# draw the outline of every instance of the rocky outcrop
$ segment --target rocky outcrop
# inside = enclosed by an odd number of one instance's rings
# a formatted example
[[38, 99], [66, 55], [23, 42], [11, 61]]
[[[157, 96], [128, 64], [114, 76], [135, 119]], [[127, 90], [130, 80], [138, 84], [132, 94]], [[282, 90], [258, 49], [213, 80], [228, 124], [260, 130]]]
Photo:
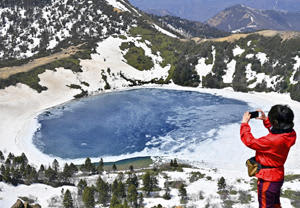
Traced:
[[41, 206], [39, 204], [31, 205], [27, 202], [25, 202], [23, 203], [19, 198], [17, 201], [11, 208], [41, 208]]

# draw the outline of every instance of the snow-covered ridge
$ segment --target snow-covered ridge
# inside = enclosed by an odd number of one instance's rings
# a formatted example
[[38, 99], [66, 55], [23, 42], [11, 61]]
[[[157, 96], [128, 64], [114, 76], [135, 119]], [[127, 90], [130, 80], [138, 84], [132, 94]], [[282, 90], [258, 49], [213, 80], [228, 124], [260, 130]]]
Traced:
[[171, 37], [176, 38], [177, 38], [177, 36], [166, 30], [162, 28], [155, 24], [152, 25], [156, 28], [154, 29], [156, 29], [160, 32]]
[[[2, 40], [0, 43], [0, 59], [17, 58], [27, 58], [32, 56], [45, 49], [48, 50], [54, 49], [59, 45], [58, 49], [69, 46], [74, 39], [80, 39], [82, 42], [93, 39], [100, 39], [116, 33], [120, 34], [125, 32], [130, 28], [134, 21], [136, 14], [132, 14], [132, 18], [123, 18], [123, 12], [131, 13], [129, 9], [130, 5], [122, 1], [117, 0], [97, 1], [87, 1], [83, 0], [73, 1], [62, 1], [56, 0], [50, 5], [46, 5], [42, 7], [34, 7], [30, 9], [25, 9], [21, 7], [9, 8], [0, 9], [0, 15], [4, 21], [0, 21], [0, 33]], [[113, 8], [119, 9], [120, 12], [113, 10]], [[66, 39], [70, 43], [63, 43]]]
[[123, 5], [120, 1], [116, 0], [106, 0], [106, 2], [114, 7], [119, 9], [123, 11], [127, 11], [129, 12], [131, 11], [127, 9], [126, 6]]

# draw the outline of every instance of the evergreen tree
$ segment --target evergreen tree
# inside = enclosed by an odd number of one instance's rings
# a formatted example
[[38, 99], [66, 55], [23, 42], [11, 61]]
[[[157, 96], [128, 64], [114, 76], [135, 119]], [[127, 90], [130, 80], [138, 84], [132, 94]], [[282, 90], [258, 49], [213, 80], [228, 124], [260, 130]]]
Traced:
[[151, 190], [151, 177], [150, 172], [147, 171], [142, 177], [143, 185], [144, 186], [143, 189], [147, 194], [148, 195], [150, 194]]
[[95, 204], [94, 191], [92, 187], [88, 187], [89, 186], [85, 187], [85, 188], [82, 195], [82, 200], [86, 208], [94, 208]]
[[149, 193], [154, 190], [157, 186], [158, 182], [155, 176], [151, 175], [149, 171], [147, 171], [142, 177], [144, 188], [143, 186], [143, 190], [147, 193], [147, 195], [151, 194]]
[[104, 205], [104, 206], [108, 203], [109, 199], [109, 185], [105, 182], [103, 180], [101, 177], [102, 176], [99, 176], [96, 183], [96, 188], [99, 194], [99, 203]]
[[8, 157], [5, 162], [6, 167], [10, 167], [11, 165], [11, 161]]
[[25, 171], [25, 165], [23, 164], [22, 163], [19, 169], [21, 173], [24, 173]]
[[48, 182], [52, 183], [53, 182], [57, 180], [57, 172], [54, 170], [49, 166], [47, 170], [45, 172], [45, 177], [47, 178]]
[[0, 161], [4, 161], [5, 159], [4, 155], [3, 154], [1, 150], [0, 153]]
[[17, 184], [18, 186], [18, 177], [19, 179], [18, 169], [14, 169], [13, 166], [10, 171], [11, 172], [10, 176], [11, 174], [11, 181], [12, 185], [16, 186]]
[[143, 206], [144, 208], [144, 198], [143, 193], [139, 193], [138, 198], [138, 207], [142, 208]]
[[81, 179], [78, 184], [77, 186], [78, 190], [78, 195], [82, 195], [83, 191], [85, 188], [86, 186], [87, 188], [87, 184], [86, 180]]
[[113, 195], [110, 202], [110, 208], [116, 208], [120, 206], [121, 204], [121, 203], [118, 198], [114, 193]]
[[115, 172], [117, 170], [117, 166], [114, 164], [113, 163], [112, 170]]
[[173, 165], [174, 167], [178, 167], [178, 164], [176, 159], [175, 157]]
[[63, 202], [63, 204], [64, 208], [72, 208], [74, 207], [73, 202], [73, 201], [70, 191], [67, 189], [64, 195]]
[[127, 198], [129, 202], [132, 207], [136, 208], [138, 204], [138, 194], [136, 186], [134, 184], [130, 184], [128, 188]]
[[88, 158], [86, 158], [85, 162], [81, 169], [83, 171], [87, 171], [89, 173], [94, 173], [95, 171], [95, 166], [92, 162], [91, 164], [91, 160], [88, 156]]
[[2, 164], [0, 169], [1, 173], [1, 175], [4, 175], [5, 173], [5, 166]]
[[131, 172], [134, 172], [134, 168], [133, 165], [130, 165], [129, 168]]
[[170, 167], [173, 167], [174, 165], [172, 158], [170, 162]]
[[184, 186], [184, 184], [181, 184], [179, 188], [179, 193], [181, 197], [180, 202], [183, 204], [187, 203], [187, 192]]
[[3, 181], [7, 183], [11, 183], [11, 180], [10, 167], [6, 167], [4, 172], [5, 173], [1, 175], [3, 176]]
[[45, 180], [45, 169], [43, 165], [41, 165], [38, 171], [38, 180]]
[[126, 182], [129, 187], [130, 184], [134, 184], [136, 187], [137, 188], [139, 184], [138, 181], [138, 176], [137, 178], [136, 174], [131, 174], [128, 178]]
[[118, 187], [118, 183], [117, 179], [115, 179], [112, 184], [111, 187], [112, 194], [115, 194], [117, 191]]
[[59, 168], [59, 164], [57, 160], [55, 158], [52, 164], [52, 167], [57, 174]]
[[22, 153], [21, 156], [22, 160], [21, 164], [22, 162], [25, 166], [26, 165], [28, 164], [28, 159], [25, 154], [26, 153]]
[[126, 197], [125, 189], [125, 185], [121, 182], [123, 181], [119, 181], [118, 183], [117, 190], [117, 196], [120, 198], [122, 198]]
[[126, 199], [125, 199], [123, 203], [123, 208], [130, 208]]
[[70, 166], [66, 163], [63, 169], [63, 170], [62, 174], [61, 174], [64, 180], [68, 180], [69, 178], [73, 176], [74, 173], [71, 166]]
[[97, 170], [100, 175], [104, 170], [104, 163], [102, 158], [101, 158], [98, 165]]
[[37, 172], [44, 172], [45, 170], [45, 169], [44, 165], [40, 165], [39, 171]]
[[72, 175], [76, 173], [77, 171], [78, 173], [78, 169], [77, 166], [75, 166], [72, 162], [69, 166], [70, 171], [72, 174]]
[[187, 192], [184, 186], [184, 184], [181, 184], [179, 187], [179, 193], [181, 197], [183, 197], [187, 196]]
[[169, 200], [171, 199], [170, 190], [169, 185], [167, 185], [166, 188], [165, 192], [163, 196], [164, 199]]
[[13, 160], [15, 156], [13, 155], [15, 154], [9, 153], [8, 157], [7, 158], [7, 159], [12, 160]]
[[224, 177], [222, 176], [218, 181], [218, 190], [224, 190], [226, 187], [226, 182]]

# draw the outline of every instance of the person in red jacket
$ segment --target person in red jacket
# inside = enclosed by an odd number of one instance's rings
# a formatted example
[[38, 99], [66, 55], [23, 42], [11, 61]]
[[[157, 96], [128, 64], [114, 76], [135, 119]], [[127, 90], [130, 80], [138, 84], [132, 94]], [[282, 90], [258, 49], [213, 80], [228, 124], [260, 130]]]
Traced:
[[294, 125], [293, 121], [294, 117], [293, 111], [286, 105], [275, 105], [270, 110], [267, 117], [262, 110], [258, 110], [262, 115], [256, 119], [264, 120], [263, 121], [264, 126], [268, 129], [269, 133], [267, 135], [257, 139], [253, 137], [250, 127], [248, 123], [250, 119], [250, 112], [245, 112], [241, 123], [240, 134], [242, 142], [248, 147], [256, 151], [255, 160], [262, 165], [263, 168], [255, 175], [258, 179], [257, 185], [259, 208], [281, 208], [280, 201], [280, 192], [284, 179], [284, 165], [288, 155], [291, 146], [295, 145], [296, 137], [296, 133], [293, 129]]

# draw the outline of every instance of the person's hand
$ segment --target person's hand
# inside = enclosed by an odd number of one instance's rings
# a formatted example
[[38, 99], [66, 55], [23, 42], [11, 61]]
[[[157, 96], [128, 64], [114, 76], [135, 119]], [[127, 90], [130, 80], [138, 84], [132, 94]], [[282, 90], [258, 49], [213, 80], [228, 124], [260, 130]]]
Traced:
[[248, 123], [250, 119], [251, 115], [249, 112], [245, 112], [242, 119], [242, 123]]
[[266, 120], [267, 118], [267, 117], [264, 112], [260, 109], [256, 110], [259, 112], [260, 112], [260, 117], [258, 117], [255, 119]]

